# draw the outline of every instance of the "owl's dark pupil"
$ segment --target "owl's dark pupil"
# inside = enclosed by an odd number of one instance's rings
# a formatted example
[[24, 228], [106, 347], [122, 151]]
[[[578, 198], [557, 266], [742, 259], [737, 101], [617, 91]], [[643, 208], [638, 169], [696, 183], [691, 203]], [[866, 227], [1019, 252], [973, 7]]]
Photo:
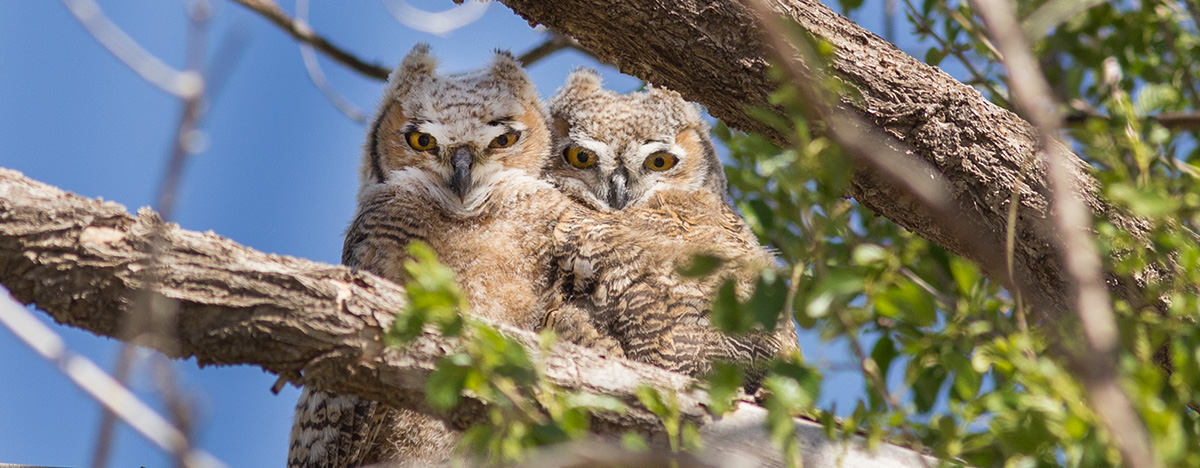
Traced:
[[655, 167], [661, 167], [665, 166], [666, 162], [664, 158], [660, 156], [655, 159], [654, 162]]
[[586, 164], [588, 162], [589, 158], [589, 154], [585, 152], [580, 152], [577, 157], [578, 162], [582, 164]]
[[429, 138], [431, 138], [427, 135], [419, 135], [417, 138], [418, 145], [421, 146], [427, 146], [429, 143]]

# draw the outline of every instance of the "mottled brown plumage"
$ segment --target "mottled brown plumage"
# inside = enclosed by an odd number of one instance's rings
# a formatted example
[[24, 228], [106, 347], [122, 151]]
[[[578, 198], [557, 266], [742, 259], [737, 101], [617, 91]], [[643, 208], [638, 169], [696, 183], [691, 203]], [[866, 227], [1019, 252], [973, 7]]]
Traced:
[[[549, 156], [549, 137], [544, 106], [525, 72], [511, 55], [502, 52], [483, 70], [461, 75], [438, 75], [427, 47], [419, 44], [393, 73], [364, 148], [357, 212], [347, 232], [342, 262], [398, 282], [405, 282], [406, 245], [417, 239], [430, 244], [441, 262], [453, 269], [475, 315], [527, 329], [535, 329], [545, 309], [543, 302], [554, 266], [551, 256], [552, 232], [560, 212], [570, 203], [557, 189], [537, 177]], [[440, 421], [409, 410], [395, 409], [351, 396], [329, 394], [306, 387], [298, 403], [288, 462], [291, 468], [344, 467], [401, 460], [413, 466], [444, 461], [458, 437]]]
[[[567, 212], [555, 233], [556, 255], [564, 273], [543, 323], [571, 341], [608, 350], [613, 354], [694, 376], [709, 374], [713, 359], [748, 365], [751, 386], [755, 386], [765, 361], [797, 346], [795, 331], [789, 316], [782, 317], [775, 332], [760, 331], [744, 335], [725, 335], [711, 324], [711, 304], [716, 291], [725, 279], [733, 279], [741, 296], [750, 294], [760, 270], [774, 267], [774, 257], [756, 241], [739, 217], [717, 195], [706, 191], [665, 190], [658, 191], [636, 207], [609, 214]], [[724, 260], [715, 272], [700, 278], [686, 277], [678, 272], [701, 253]]]
[[[610, 353], [699, 377], [711, 371], [712, 360], [731, 361], [756, 368], [766, 360], [796, 346], [795, 328], [785, 313], [774, 331], [731, 337], [720, 332], [711, 324], [711, 302], [717, 289], [725, 279], [734, 279], [743, 298], [750, 293], [759, 270], [775, 267], [774, 256], [762, 246], [724, 199], [725, 178], [698, 108], [670, 90], [657, 89], [621, 95], [600, 88], [599, 76], [585, 69], [573, 74], [551, 102], [552, 130], [557, 154], [545, 176], [573, 199], [603, 212], [568, 211], [560, 222], [555, 235], [556, 256], [564, 273], [551, 293], [550, 308], [542, 323], [570, 341], [602, 349]], [[700, 253], [725, 260], [717, 271], [703, 278], [686, 278], [677, 271]], [[750, 373], [752, 387], [761, 369]]]

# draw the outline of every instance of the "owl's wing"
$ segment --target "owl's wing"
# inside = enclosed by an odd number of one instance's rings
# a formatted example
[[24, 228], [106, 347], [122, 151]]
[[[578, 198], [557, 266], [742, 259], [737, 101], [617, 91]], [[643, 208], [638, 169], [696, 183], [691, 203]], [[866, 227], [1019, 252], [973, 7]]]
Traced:
[[[288, 468], [346, 468], [370, 462], [376, 450], [372, 447], [386, 421], [395, 410], [372, 401], [349, 395], [341, 395], [315, 390], [305, 387], [296, 408], [288, 457]], [[343, 250], [343, 264], [367, 270], [394, 281], [401, 281], [406, 244], [420, 235], [405, 216], [398, 216], [395, 197], [382, 190], [361, 202], [359, 209], [347, 232]]]
[[333, 394], [305, 387], [297, 404], [294, 423], [291, 431], [287, 467], [292, 468], [306, 468], [349, 467], [359, 465], [364, 457], [373, 426], [372, 421], [377, 418], [378, 403], [368, 400], [364, 400], [354, 396]]

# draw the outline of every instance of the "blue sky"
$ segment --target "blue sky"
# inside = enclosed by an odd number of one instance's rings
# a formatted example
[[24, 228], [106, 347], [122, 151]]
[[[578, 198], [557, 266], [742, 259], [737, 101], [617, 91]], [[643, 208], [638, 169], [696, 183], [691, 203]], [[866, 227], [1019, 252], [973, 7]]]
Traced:
[[[272, 25], [230, 1], [216, 1], [209, 44], [239, 27], [250, 39], [225, 88], [202, 123], [209, 149], [188, 162], [175, 219], [185, 228], [216, 233], [259, 250], [333, 263], [339, 259], [343, 231], [354, 209], [357, 163], [365, 129], [336, 111], [308, 80], [296, 44]], [[31, 178], [89, 197], [103, 197], [135, 210], [154, 201], [180, 110], [179, 101], [140, 79], [93, 40], [58, 1], [10, 0], [0, 4], [0, 166], [21, 171]], [[5, 329], [0, 327], [0, 463], [82, 467], [89, 463], [100, 415], [97, 405]], [[197, 444], [232, 467], [283, 466], [294, 401], [299, 391], [290, 387], [275, 396], [269, 389], [276, 378], [252, 367], [199, 368], [191, 362], [176, 362], [184, 390], [198, 409]], [[378, 1], [315, 2], [311, 9], [313, 28], [360, 56], [391, 66], [418, 41], [430, 42], [445, 71], [462, 71], [481, 66], [497, 47], [525, 52], [543, 38], [503, 5], [493, 4], [481, 20], [442, 38], [415, 31], [395, 22]], [[182, 1], [102, 0], [105, 13], [148, 50], [174, 66], [182, 66], [187, 22]], [[528, 69], [544, 97], [548, 97], [578, 65], [600, 68], [609, 87], [622, 92], [637, 89], [641, 83], [574, 51], [562, 51]], [[120, 428], [110, 467], [167, 466], [170, 460], [127, 428]], [[321, 59], [331, 83], [353, 103], [370, 112], [381, 92], [381, 84]], [[118, 349], [114, 341], [56, 325], [71, 349], [111, 369]], [[822, 402], [850, 410], [862, 384], [852, 372], [829, 371]], [[825, 345], [808, 333], [801, 339], [806, 355], [818, 362], [849, 363], [845, 348]], [[160, 408], [147, 372], [139, 372], [131, 385], [149, 402]], [[869, 4], [857, 20], [866, 27], [881, 32], [882, 8]], [[448, 7], [448, 1], [414, 3], [433, 11]], [[921, 57], [923, 48], [907, 52]]]

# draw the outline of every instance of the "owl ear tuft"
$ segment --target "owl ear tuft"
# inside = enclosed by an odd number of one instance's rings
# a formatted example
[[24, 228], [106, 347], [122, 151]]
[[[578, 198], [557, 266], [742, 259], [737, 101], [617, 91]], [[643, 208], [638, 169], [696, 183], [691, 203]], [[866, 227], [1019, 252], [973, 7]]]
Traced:
[[531, 93], [536, 97], [536, 91], [535, 91], [531, 80], [519, 61], [510, 51], [504, 50], [497, 50], [493, 59], [487, 71], [499, 81], [506, 84], [513, 90], [516, 95], [521, 96]]
[[646, 92], [645, 99], [660, 108], [660, 112], [664, 112], [683, 120], [685, 125], [698, 127], [707, 131], [707, 125], [701, 117], [702, 113], [699, 105], [685, 100], [678, 92], [663, 87], [650, 86]]
[[572, 95], [576, 97], [583, 97], [594, 93], [602, 89], [603, 80], [599, 73], [595, 70], [590, 68], [581, 67], [569, 75], [564, 86], [559, 90], [559, 95]]
[[678, 93], [669, 89], [650, 85], [652, 86], [648, 86], [647, 96], [652, 101], [667, 103], [677, 101], [683, 102], [682, 96]]
[[589, 68], [581, 67], [569, 75], [565, 83], [556, 93], [550, 102], [551, 114], [557, 116], [568, 113], [568, 109], [574, 108], [578, 103], [602, 90], [602, 79], [598, 72]]
[[418, 43], [413, 48], [389, 76], [388, 85], [389, 94], [398, 93], [416, 83], [434, 75], [437, 65], [437, 60], [430, 52], [430, 46], [426, 43]]

